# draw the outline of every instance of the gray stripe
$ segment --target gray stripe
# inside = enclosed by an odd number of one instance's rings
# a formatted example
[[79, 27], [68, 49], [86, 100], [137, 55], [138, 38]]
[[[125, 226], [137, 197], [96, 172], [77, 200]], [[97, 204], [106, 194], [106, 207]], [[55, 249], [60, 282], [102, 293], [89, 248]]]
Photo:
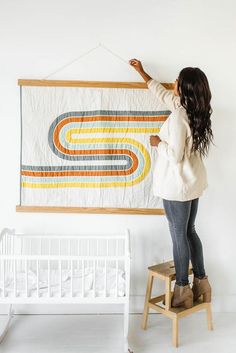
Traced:
[[[127, 163], [124, 165], [98, 165], [70, 166], [38, 166], [26, 165], [22, 165], [22, 170], [39, 171], [70, 171], [91, 170], [126, 170], [130, 169], [132, 165], [132, 161], [131, 157], [127, 156], [119, 155], [117, 156], [114, 155], [110, 156], [97, 156], [102, 158], [97, 158], [97, 159], [102, 160], [106, 159], [107, 160], [126, 160]], [[89, 160], [92, 160], [91, 155]], [[105, 157], [110, 157], [108, 158], [103, 158]], [[85, 156], [83, 157], [87, 157], [89, 156]]]
[[159, 111], [130, 111], [102, 110], [96, 110], [92, 111], [75, 111], [64, 113], [56, 118], [60, 121], [65, 118], [73, 116], [82, 116], [80, 117], [87, 116], [117, 116], [121, 115], [132, 116], [153, 116], [170, 115], [171, 111], [167, 110]]

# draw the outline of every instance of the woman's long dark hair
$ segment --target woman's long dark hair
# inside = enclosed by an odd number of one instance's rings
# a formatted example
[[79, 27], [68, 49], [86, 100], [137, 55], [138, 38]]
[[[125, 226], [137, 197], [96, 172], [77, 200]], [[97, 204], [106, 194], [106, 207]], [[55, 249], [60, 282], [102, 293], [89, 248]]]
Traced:
[[212, 141], [213, 143], [213, 135], [211, 127], [211, 121], [210, 117], [212, 113], [212, 109], [210, 103], [211, 97], [211, 93], [206, 75], [199, 68], [187, 67], [182, 69], [179, 75], [178, 80], [178, 88], [180, 96], [180, 100], [181, 104], [186, 110], [188, 117], [193, 139], [192, 151], [199, 151], [201, 156], [207, 156], [209, 150], [209, 146]]

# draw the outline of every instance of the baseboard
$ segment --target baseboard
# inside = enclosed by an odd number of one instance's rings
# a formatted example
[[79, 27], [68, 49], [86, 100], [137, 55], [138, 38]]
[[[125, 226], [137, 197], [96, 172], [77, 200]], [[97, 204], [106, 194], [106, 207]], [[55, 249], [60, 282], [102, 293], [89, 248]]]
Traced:
[[[47, 305], [43, 304], [37, 305], [28, 304], [26, 305], [14, 305], [14, 310], [16, 314], [86, 314], [123, 313], [123, 305], [105, 304], [67, 304], [63, 305], [59, 304]], [[213, 312], [236, 312], [236, 295], [232, 295], [230, 296], [214, 296], [212, 302], [212, 308]], [[136, 296], [132, 295], [130, 298], [130, 313], [143, 313], [144, 296]], [[0, 314], [6, 314], [8, 306], [4, 304], [0, 304]], [[150, 312], [155, 312], [151, 310]]]

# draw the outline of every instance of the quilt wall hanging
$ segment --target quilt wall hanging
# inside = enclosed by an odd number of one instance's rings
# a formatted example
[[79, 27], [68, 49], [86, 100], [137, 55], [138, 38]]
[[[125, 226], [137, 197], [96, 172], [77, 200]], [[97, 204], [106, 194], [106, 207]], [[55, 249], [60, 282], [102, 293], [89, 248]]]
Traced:
[[[149, 145], [150, 134], [158, 134], [160, 128], [170, 113], [165, 106], [158, 101], [147, 88], [146, 83], [69, 81], [25, 80], [19, 80], [21, 96], [21, 152], [20, 175], [20, 203], [16, 211], [63, 212], [133, 213], [163, 214], [161, 200], [157, 197], [153, 196], [152, 189], [153, 168], [156, 157], [156, 148]], [[172, 89], [172, 84], [164, 84], [167, 88]]]

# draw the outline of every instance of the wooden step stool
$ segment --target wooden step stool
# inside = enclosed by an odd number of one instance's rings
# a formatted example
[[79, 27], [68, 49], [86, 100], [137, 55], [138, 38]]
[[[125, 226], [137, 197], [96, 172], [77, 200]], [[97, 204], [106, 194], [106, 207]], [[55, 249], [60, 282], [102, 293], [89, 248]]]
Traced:
[[[180, 307], [176, 308], [171, 307], [171, 300], [173, 293], [171, 290], [171, 283], [175, 278], [175, 267], [173, 261], [169, 261], [164, 263], [148, 267], [148, 271], [149, 269], [144, 309], [142, 326], [143, 330], [147, 328], [147, 322], [149, 311], [149, 307], [164, 315], [172, 319], [172, 341], [174, 346], [178, 348], [178, 323], [179, 319], [203, 309], [206, 309], [208, 328], [209, 330], [213, 330], [212, 316], [211, 307], [211, 303], [205, 303], [200, 299], [194, 303], [193, 307], [189, 309], [185, 309]], [[153, 281], [154, 278], [158, 278], [165, 281], [165, 294], [155, 297], [151, 298]], [[189, 274], [192, 274], [192, 267], [190, 264], [189, 270]], [[165, 304], [159, 305], [158, 303], [162, 302], [165, 298]]]

